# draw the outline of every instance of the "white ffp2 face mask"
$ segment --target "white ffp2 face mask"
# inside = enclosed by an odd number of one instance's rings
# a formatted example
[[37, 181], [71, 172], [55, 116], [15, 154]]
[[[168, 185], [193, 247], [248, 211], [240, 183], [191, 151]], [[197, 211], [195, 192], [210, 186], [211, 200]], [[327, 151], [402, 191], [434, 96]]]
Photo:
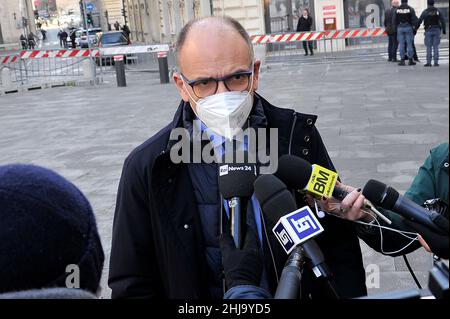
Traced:
[[[251, 93], [253, 85], [253, 74], [251, 77], [251, 86], [250, 91], [239, 92], [235, 91], [227, 92], [216, 94], [200, 99], [195, 103], [197, 108], [193, 111], [201, 121], [210, 129], [215, 133], [228, 139], [232, 139], [243, 127], [250, 113], [253, 106], [253, 96]], [[194, 100], [190, 95], [189, 91], [186, 89], [192, 101]]]
[[253, 104], [253, 97], [249, 92], [245, 91], [246, 92], [226, 92], [213, 95], [197, 101], [196, 106], [197, 117], [210, 129], [214, 132], [226, 138], [230, 139], [242, 129], [251, 111]]

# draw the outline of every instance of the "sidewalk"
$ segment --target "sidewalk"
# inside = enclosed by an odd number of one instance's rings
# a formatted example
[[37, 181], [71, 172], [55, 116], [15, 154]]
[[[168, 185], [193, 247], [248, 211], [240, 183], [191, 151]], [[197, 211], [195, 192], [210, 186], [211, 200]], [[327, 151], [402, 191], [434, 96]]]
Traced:
[[[449, 139], [449, 89], [448, 64], [438, 68], [410, 67], [399, 67], [381, 60], [377, 63], [274, 65], [261, 75], [258, 92], [275, 105], [318, 115], [317, 126], [329, 151], [330, 155], [344, 182], [356, 186], [363, 186], [370, 177], [385, 182], [402, 192], [406, 190], [419, 167], [428, 154], [429, 149]], [[171, 120], [179, 102], [178, 93], [174, 85], [160, 85], [158, 75], [147, 73], [130, 73], [127, 78], [128, 88], [117, 88], [114, 78], [97, 87], [66, 87], [0, 96], [0, 165], [13, 162], [32, 163], [53, 169], [70, 180], [86, 194], [94, 208], [106, 256], [104, 274], [102, 279], [103, 297], [108, 298], [110, 294], [106, 284], [111, 243], [111, 232], [117, 188], [123, 162], [131, 150], [154, 134]], [[416, 287], [401, 258], [390, 258], [374, 252], [363, 244], [364, 265], [376, 264], [381, 272], [380, 288], [370, 290], [371, 294]], [[426, 286], [431, 257], [421, 250], [410, 257], [411, 264], [422, 284]]]

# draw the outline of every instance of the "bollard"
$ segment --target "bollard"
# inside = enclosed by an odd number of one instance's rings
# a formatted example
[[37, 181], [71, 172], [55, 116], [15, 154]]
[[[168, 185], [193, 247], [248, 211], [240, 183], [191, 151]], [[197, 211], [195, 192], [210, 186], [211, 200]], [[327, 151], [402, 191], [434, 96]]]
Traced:
[[82, 65], [83, 75], [84, 79], [89, 80], [95, 82], [96, 74], [96, 69], [95, 64], [90, 58], [82, 61]]
[[12, 86], [12, 82], [10, 69], [5, 67], [6, 68], [1, 69], [0, 78], [1, 81], [0, 82], [3, 86], [8, 87]]
[[158, 61], [159, 65], [160, 81], [161, 84], [169, 83], [170, 82], [169, 77], [168, 63], [167, 54], [169, 54], [165, 51], [163, 52], [158, 52]]
[[116, 72], [117, 86], [120, 87], [126, 87], [126, 77], [125, 73], [124, 56], [122, 55], [116, 55], [115, 57], [114, 55], [114, 60]]

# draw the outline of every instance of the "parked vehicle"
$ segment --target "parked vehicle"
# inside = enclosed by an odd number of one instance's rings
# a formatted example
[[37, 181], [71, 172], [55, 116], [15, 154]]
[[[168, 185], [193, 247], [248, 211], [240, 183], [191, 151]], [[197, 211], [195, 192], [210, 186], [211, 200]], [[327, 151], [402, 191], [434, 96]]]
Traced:
[[[106, 48], [113, 47], [130, 45], [131, 43], [127, 38], [122, 31], [111, 31], [107, 32], [98, 33], [97, 36], [96, 47], [101, 48]], [[102, 65], [115, 64], [111, 56], [102, 56], [101, 61]], [[136, 58], [133, 54], [126, 54], [124, 58], [124, 62], [127, 63]], [[100, 58], [97, 58], [96, 61], [97, 65], [100, 65]]]
[[[83, 30], [82, 29], [79, 42], [79, 46], [82, 48], [87, 48], [90, 46], [88, 45], [93, 46], [95, 45], [97, 40], [96, 35], [96, 34], [101, 32], [102, 31], [101, 28], [91, 28], [93, 29]], [[89, 40], [89, 45], [88, 43]]]

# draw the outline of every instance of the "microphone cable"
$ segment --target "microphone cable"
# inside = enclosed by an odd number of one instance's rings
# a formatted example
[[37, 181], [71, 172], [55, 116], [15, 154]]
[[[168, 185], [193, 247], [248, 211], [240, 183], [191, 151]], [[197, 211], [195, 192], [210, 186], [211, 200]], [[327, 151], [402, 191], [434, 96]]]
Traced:
[[[361, 210], [365, 213], [371, 216], [376, 224], [363, 222], [361, 221], [351, 220], [352, 222], [363, 225], [373, 227], [378, 227], [380, 234], [380, 249], [382, 253], [386, 255], [390, 255], [399, 253], [404, 250], [416, 241], [418, 241], [419, 234], [414, 232], [402, 231], [386, 226], [382, 226], [376, 217], [372, 213], [362, 209]], [[405, 237], [412, 240], [402, 248], [396, 251], [388, 252], [384, 251], [383, 246], [383, 235], [382, 228], [391, 231], [396, 232]], [[418, 288], [423, 289], [415, 274], [406, 256], [407, 255], [402, 254], [403, 258], [407, 268], [413, 279]], [[314, 199], [316, 214], [319, 214], [317, 207], [316, 199]], [[333, 216], [344, 219], [340, 216], [332, 213], [327, 213]], [[416, 237], [410, 237], [409, 235], [412, 235]]]
[[[380, 232], [381, 250], [384, 254], [383, 247], [383, 241], [382, 228], [400, 233], [402, 235], [410, 239], [412, 239], [411, 242], [401, 249], [395, 252], [385, 253], [388, 254], [392, 254], [400, 252], [405, 249], [418, 239], [419, 234], [404, 231], [400, 231], [389, 227], [381, 226], [378, 220], [370, 213], [363, 210], [363, 212], [370, 215], [374, 219], [377, 224], [378, 225], [371, 225], [373, 226], [378, 227]], [[406, 256], [406, 255], [403, 254], [402, 256], [407, 268], [413, 279], [416, 285], [419, 289], [423, 289], [414, 272]], [[405, 235], [408, 234], [416, 234], [417, 236], [416, 238], [412, 238], [408, 236]], [[359, 221], [353, 221], [360, 224], [370, 225], [372, 224], [370, 224]]]
[[405, 263], [412, 277], [416, 284], [419, 289], [423, 289], [414, 272], [412, 269], [412, 268], [406, 255], [402, 255]]

